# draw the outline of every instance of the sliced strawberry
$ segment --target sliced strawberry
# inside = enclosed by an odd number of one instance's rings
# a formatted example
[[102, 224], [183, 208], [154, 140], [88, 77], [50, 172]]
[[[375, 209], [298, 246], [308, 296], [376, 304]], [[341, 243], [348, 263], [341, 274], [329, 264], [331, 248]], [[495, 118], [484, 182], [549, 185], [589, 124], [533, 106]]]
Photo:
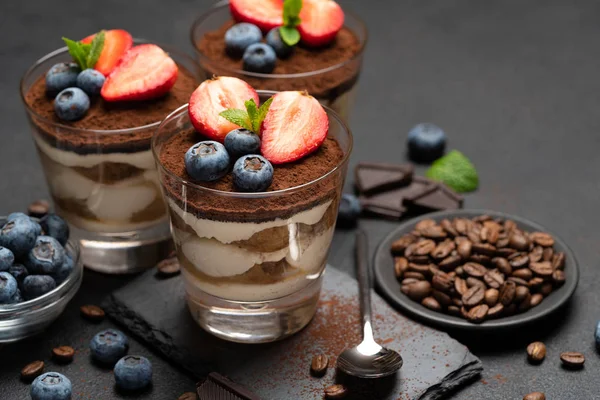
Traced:
[[[100, 56], [94, 68], [106, 76], [110, 74], [120, 59], [133, 45], [133, 40], [131, 34], [124, 30], [117, 29], [105, 31], [105, 36], [104, 45]], [[95, 34], [85, 38], [80, 41], [87, 44], [91, 43], [95, 35]]]
[[251, 23], [259, 27], [264, 33], [276, 27], [283, 25], [283, 0], [230, 0], [230, 10], [234, 19], [239, 22], [246, 22]]
[[303, 0], [303, 6], [300, 13], [301, 22], [298, 28], [303, 43], [308, 46], [316, 47], [326, 45], [332, 41], [343, 26], [344, 22], [344, 13], [341, 7], [334, 0]]
[[125, 54], [112, 72], [106, 79], [101, 91], [101, 95], [105, 101], [134, 101], [154, 99], [165, 95], [175, 84], [178, 74], [178, 68], [175, 62], [159, 46], [152, 44], [144, 44], [132, 48]]
[[261, 136], [261, 154], [273, 164], [280, 164], [295, 161], [311, 153], [319, 148], [327, 136], [329, 125], [327, 114], [319, 102], [313, 97], [303, 92], [290, 91], [277, 93], [262, 124]]
[[246, 110], [244, 102], [253, 98], [257, 105], [260, 101], [257, 92], [247, 83], [237, 78], [231, 77], [217, 77], [205, 81], [195, 90], [190, 99], [188, 109], [191, 122], [197, 131], [211, 139], [223, 142], [227, 134], [231, 131], [241, 127], [218, 115], [223, 111], [229, 109], [237, 109]]

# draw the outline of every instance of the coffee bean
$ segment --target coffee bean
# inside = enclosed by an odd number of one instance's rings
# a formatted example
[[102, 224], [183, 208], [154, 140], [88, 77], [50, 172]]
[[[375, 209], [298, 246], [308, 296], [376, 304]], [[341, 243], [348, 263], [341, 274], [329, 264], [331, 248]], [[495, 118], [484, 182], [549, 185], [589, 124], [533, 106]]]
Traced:
[[447, 234], [441, 226], [440, 226], [434, 225], [436, 226], [431, 226], [420, 231], [422, 236], [426, 238], [435, 240], [439, 240], [443, 239], [447, 237]]
[[513, 276], [507, 278], [507, 281], [511, 281], [515, 283], [517, 286], [521, 286], [528, 287], [529, 283], [526, 280]]
[[436, 221], [432, 219], [426, 219], [419, 221], [415, 226], [415, 228], [416, 230], [421, 232], [426, 229], [428, 228], [436, 225]]
[[498, 289], [504, 282], [504, 276], [501, 272], [496, 269], [492, 270], [488, 270], [484, 276], [483, 278], [484, 280], [490, 288], [493, 288]]
[[513, 301], [516, 303], [521, 303], [530, 293], [529, 289], [527, 287], [523, 286], [517, 286], [515, 292], [515, 296]]
[[562, 252], [558, 252], [553, 255], [552, 261], [552, 265], [553, 269], [560, 269], [560, 270], [564, 269], [565, 263], [565, 254]]
[[454, 237], [458, 236], [458, 233], [453, 226], [451, 222], [447, 219], [443, 219], [440, 223], [440, 225], [445, 231], [449, 236]]
[[491, 259], [489, 256], [481, 254], [472, 254], [469, 260], [473, 262], [478, 263], [484, 265], [488, 265], [491, 263]]
[[71, 362], [74, 356], [75, 352], [73, 348], [69, 346], [60, 346], [58, 347], [53, 349], [52, 351], [52, 355], [54, 359], [58, 362], [63, 363], [67, 363]]
[[424, 275], [429, 273], [429, 270], [430, 264], [418, 264], [410, 262], [408, 264], [408, 271], [410, 271], [420, 273]]
[[497, 251], [496, 252], [497, 256], [504, 257], [508, 257], [517, 252], [517, 250], [507, 247], [501, 248], [497, 247]]
[[433, 288], [437, 289], [443, 292], [448, 293], [451, 291], [454, 285], [454, 281], [447, 275], [442, 273], [435, 275], [432, 279], [432, 284]]
[[515, 222], [511, 220], [508, 219], [504, 221], [504, 230], [507, 232], [511, 232], [517, 228], [517, 226]]
[[489, 256], [494, 256], [496, 253], [496, 247], [488, 243], [474, 243], [472, 246], [472, 250], [474, 253], [481, 254]]
[[461, 314], [460, 309], [461, 308], [453, 305], [450, 306], [448, 306], [447, 310], [449, 314], [456, 316], [460, 316]]
[[483, 222], [492, 220], [492, 217], [486, 214], [483, 214], [474, 218], [473, 219], [474, 222]]
[[428, 255], [437, 246], [433, 240], [425, 239], [426, 240], [421, 240], [408, 246], [404, 254], [408, 257], [415, 255], [419, 256]]
[[541, 303], [544, 297], [542, 294], [538, 293], [537, 294], [533, 294], [531, 297], [530, 304], [531, 307], [535, 307]]
[[433, 258], [439, 259], [443, 259], [450, 255], [450, 253], [454, 250], [456, 246], [454, 242], [450, 240], [446, 240], [437, 245], [437, 246], [432, 252], [431, 254]]
[[552, 236], [546, 233], [542, 232], [534, 232], [529, 235], [532, 241], [537, 244], [544, 247], [550, 247], [554, 245], [554, 240]]
[[544, 252], [544, 248], [540, 246], [536, 246], [529, 254], [530, 263], [531, 262], [538, 262], [542, 260], [543, 252]]
[[394, 260], [394, 272], [397, 279], [402, 279], [404, 272], [406, 272], [408, 268], [408, 260], [404, 257], [396, 257]]
[[551, 247], [547, 247], [543, 249], [542, 258], [543, 261], [546, 261], [551, 262], [553, 258], [554, 252], [553, 248]]
[[172, 257], [163, 260], [158, 263], [156, 269], [157, 267], [157, 272], [160, 276], [164, 277], [168, 277], [176, 275], [180, 273], [181, 268], [178, 260], [176, 257]]
[[41, 375], [44, 369], [44, 361], [35, 361], [26, 365], [21, 371], [21, 378], [25, 381], [31, 381], [37, 377], [37, 376]]
[[409, 285], [407, 294], [411, 299], [416, 301], [420, 301], [424, 298], [430, 295], [431, 291], [431, 286], [430, 282], [426, 281], [420, 281]]
[[464, 306], [460, 308], [460, 312], [462, 317], [465, 319], [469, 319], [468, 312], [468, 311]]
[[499, 297], [500, 302], [505, 306], [507, 306], [513, 302], [516, 292], [516, 286], [515, 282], [507, 281], [501, 286], [500, 290]]
[[401, 285], [409, 285], [420, 281], [419, 279], [411, 278], [406, 278], [401, 281]]
[[408, 296], [410, 292], [410, 284], [405, 284], [407, 285], [402, 285], [400, 291], [404, 294]]
[[467, 232], [467, 236], [470, 241], [471, 241], [473, 245], [476, 244], [480, 243], [481, 241], [479, 232], [477, 232], [472, 230]]
[[491, 288], [487, 290], [486, 289], [484, 296], [484, 301], [489, 307], [493, 307], [494, 306], [498, 303], [499, 297], [499, 292], [497, 289]]
[[464, 242], [470, 240], [465, 236], [458, 236], [454, 238], [455, 243], [457, 246], [457, 247]]
[[531, 301], [532, 295], [528, 292], [523, 300], [519, 303], [518, 308], [518, 309], [520, 312], [524, 312], [530, 309], [531, 307]]
[[483, 265], [473, 262], [468, 262], [463, 265], [463, 267], [464, 271], [469, 275], [473, 277], [477, 277], [480, 278], [484, 276], [486, 274], [487, 270]]
[[533, 277], [533, 278], [529, 280], [528, 284], [531, 290], [532, 289], [537, 289], [541, 288], [541, 287], [544, 282], [544, 281], [542, 278], [538, 277]]
[[447, 294], [441, 291], [437, 290], [433, 290], [432, 293], [433, 297], [440, 303], [440, 305], [447, 307], [452, 304], [452, 300], [450, 296]]
[[504, 307], [504, 315], [507, 316], [514, 315], [517, 311], [517, 304], [513, 303]]
[[439, 262], [438, 266], [443, 270], [447, 271], [458, 266], [461, 262], [461, 257], [458, 255], [452, 255]]
[[197, 394], [192, 392], [185, 392], [187, 393], [183, 393], [178, 399], [179, 400], [196, 400], [197, 398]]
[[527, 253], [523, 253], [521, 252], [519, 253], [515, 253], [509, 256], [508, 259], [510, 265], [515, 269], [527, 267], [529, 263], [529, 257]]
[[28, 207], [28, 215], [32, 216], [33, 217], [40, 218], [48, 214], [50, 209], [50, 205], [48, 201], [41, 199], [43, 200], [38, 200], [31, 203]]
[[520, 269], [514, 270], [511, 276], [519, 278], [527, 281], [532, 279], [533, 277], [533, 272], [528, 268], [522, 268]]
[[467, 286], [470, 288], [474, 286], [480, 286], [484, 288], [485, 289], [487, 288], [486, 284], [481, 280], [477, 278], [472, 277], [468, 277], [466, 280]]
[[585, 362], [585, 357], [582, 353], [576, 352], [564, 352], [560, 354], [560, 358], [562, 362], [564, 367], [571, 368], [582, 368]]
[[83, 317], [91, 321], [97, 322], [103, 320], [105, 316], [105, 313], [103, 309], [97, 306], [93, 305], [85, 305], [80, 307], [80, 312]]
[[529, 268], [536, 274], [543, 277], [549, 277], [553, 274], [553, 269], [551, 263], [546, 261], [542, 261], [544, 262], [530, 263]]
[[411, 263], [416, 264], [427, 265], [430, 263], [430, 259], [428, 255], [413, 255], [415, 254], [408, 256], [408, 261]]
[[469, 223], [469, 221], [465, 219], [461, 218], [456, 218], [453, 222], [454, 229], [461, 235], [466, 235], [468, 229]]
[[512, 272], [512, 267], [506, 258], [500, 257], [496, 257], [492, 259], [492, 264], [502, 273], [507, 276], [511, 274]]
[[484, 225], [480, 233], [480, 238], [483, 242], [487, 242], [493, 244], [497, 242], [499, 235], [499, 229], [496, 228], [491, 225], [487, 224], [489, 225]]
[[462, 277], [464, 277], [466, 274], [463, 268], [461, 267], [457, 267], [454, 272], [455, 272], [457, 276]]
[[411, 244], [417, 241], [417, 237], [412, 235], [406, 235], [393, 242], [391, 246], [391, 250], [393, 255], [404, 255], [404, 253], [407, 247]]
[[540, 288], [539, 292], [545, 296], [547, 296], [553, 291], [553, 287], [552, 283], [548, 282], [545, 282]]
[[323, 354], [314, 355], [311, 362], [310, 373], [314, 376], [320, 377], [326, 374], [329, 363], [329, 357]]
[[404, 277], [407, 279], [425, 280], [425, 276], [421, 273], [412, 271], [408, 271], [404, 273]]
[[495, 306], [491, 307], [488, 311], [487, 317], [491, 319], [491, 318], [495, 318], [499, 316], [503, 313], [504, 309], [504, 307], [502, 303], [497, 303]]
[[546, 347], [544, 343], [540, 342], [533, 342], [527, 346], [527, 352], [529, 361], [533, 363], [539, 363], [545, 359], [546, 353]]
[[462, 297], [462, 301], [465, 306], [471, 307], [475, 306], [479, 304], [483, 301], [485, 293], [485, 288], [479, 285], [475, 285], [466, 291]]
[[566, 279], [564, 271], [557, 269], [552, 274], [552, 279], [557, 286], [561, 286], [565, 281]]
[[452, 298], [452, 302], [455, 306], [459, 307], [462, 307], [463, 305], [461, 298], [462, 297], [454, 297]]
[[457, 293], [461, 296], [463, 296], [467, 291], [469, 289], [465, 280], [461, 278], [457, 277], [454, 281], [454, 286]]
[[[439, 267], [434, 264], [430, 264], [429, 267], [429, 276], [433, 277], [434, 276], [441, 273], [445, 273], [439, 269]], [[451, 274], [455, 275], [456, 274], [452, 271], [448, 273], [448, 275]]]
[[347, 390], [343, 385], [339, 384], [334, 384], [324, 389], [325, 397], [328, 399], [339, 399], [344, 398], [347, 394]]
[[513, 232], [509, 237], [509, 246], [517, 250], [522, 251], [528, 250], [530, 243], [530, 242], [526, 236], [516, 232]]
[[460, 242], [457, 247], [457, 253], [462, 259], [466, 260], [470, 258], [472, 250], [472, 242], [467, 239]]
[[528, 394], [523, 397], [523, 400], [546, 400], [546, 396], [541, 392], [533, 392]]
[[441, 310], [441, 306], [439, 302], [433, 297], [430, 297], [432, 296], [424, 298], [421, 302], [421, 304], [427, 308], [428, 308], [435, 311], [439, 311]]
[[468, 312], [467, 316], [470, 321], [475, 323], [479, 323], [484, 321], [487, 315], [489, 308], [486, 304], [481, 304], [477, 306], [476, 306], [470, 310]]

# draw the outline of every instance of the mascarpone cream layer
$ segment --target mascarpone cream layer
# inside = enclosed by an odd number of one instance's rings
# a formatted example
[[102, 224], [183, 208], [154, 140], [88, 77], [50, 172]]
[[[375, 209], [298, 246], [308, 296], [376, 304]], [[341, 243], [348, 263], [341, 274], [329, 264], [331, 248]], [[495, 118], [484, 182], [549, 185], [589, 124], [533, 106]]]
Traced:
[[168, 203], [169, 207], [189, 226], [195, 231], [200, 238], [215, 239], [223, 244], [227, 244], [238, 241], [248, 240], [256, 233], [268, 229], [287, 225], [289, 229], [296, 224], [300, 223], [308, 225], [313, 225], [320, 221], [332, 202], [331, 200], [323, 204], [318, 205], [310, 209], [298, 213], [287, 219], [275, 219], [271, 221], [255, 223], [249, 222], [236, 222], [232, 221], [228, 222], [199, 218], [179, 207], [173, 200], [169, 198]]
[[153, 221], [134, 222], [120, 221], [116, 223], [95, 221], [83, 218], [64, 210], [55, 205], [58, 214], [62, 216], [72, 225], [78, 228], [89, 232], [93, 232], [105, 234], [119, 234], [143, 230], [151, 227], [163, 222], [167, 223], [167, 216], [165, 215]]

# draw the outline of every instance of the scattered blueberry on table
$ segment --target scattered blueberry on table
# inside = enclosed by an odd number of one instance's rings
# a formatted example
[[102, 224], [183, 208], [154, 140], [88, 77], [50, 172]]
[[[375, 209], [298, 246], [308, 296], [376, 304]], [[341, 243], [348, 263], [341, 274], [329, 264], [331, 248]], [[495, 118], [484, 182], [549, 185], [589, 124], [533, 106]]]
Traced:
[[70, 380], [65, 376], [56, 372], [48, 372], [39, 376], [32, 382], [30, 395], [32, 400], [70, 400], [72, 395], [72, 385]]
[[243, 67], [245, 71], [268, 74], [272, 72], [275, 68], [277, 57], [274, 49], [266, 43], [256, 43], [249, 46], [245, 51], [243, 57]]
[[362, 211], [362, 207], [358, 199], [355, 195], [351, 194], [344, 193], [341, 197], [340, 202], [338, 213], [338, 222], [346, 226], [350, 226], [356, 223]]
[[128, 391], [137, 391], [145, 388], [152, 382], [152, 365], [147, 358], [140, 356], [127, 356], [120, 359], [114, 367], [114, 375], [116, 384], [120, 389]]
[[595, 341], [596, 347], [600, 352], [600, 321], [599, 321], [596, 326], [595, 333]]
[[115, 329], [107, 329], [96, 334], [91, 340], [90, 345], [91, 354], [94, 359], [102, 364], [113, 365], [127, 353], [129, 345], [128, 343], [128, 339], [124, 333]]
[[409, 156], [413, 161], [427, 163], [431, 162], [441, 157], [444, 153], [446, 145], [446, 136], [443, 130], [437, 126], [431, 123], [422, 123], [415, 126], [409, 131], [407, 145], [408, 143]]
[[244, 52], [250, 45], [261, 42], [262, 38], [262, 32], [258, 27], [252, 24], [243, 22], [234, 25], [225, 32], [225, 51], [230, 57], [239, 59], [243, 56]]
[[240, 158], [235, 162], [232, 173], [233, 175], [233, 183], [237, 190], [244, 192], [261, 192], [266, 190], [271, 185], [273, 178], [273, 167], [270, 162], [260, 155], [247, 155]]

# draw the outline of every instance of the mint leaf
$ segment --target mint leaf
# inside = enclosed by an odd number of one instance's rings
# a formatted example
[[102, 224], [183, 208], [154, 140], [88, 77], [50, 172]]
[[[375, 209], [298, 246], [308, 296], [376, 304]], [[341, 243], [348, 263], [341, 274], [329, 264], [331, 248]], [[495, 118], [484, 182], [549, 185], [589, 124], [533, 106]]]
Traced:
[[248, 130], [252, 130], [252, 127], [248, 113], [246, 111], [238, 109], [229, 109], [221, 112], [219, 115], [226, 119], [230, 122]]
[[427, 177], [433, 180], [443, 182], [458, 193], [474, 191], [478, 186], [479, 181], [477, 172], [474, 166], [467, 157], [457, 150], [453, 150], [446, 155], [435, 161], [426, 173]]
[[283, 21], [285, 26], [294, 27], [300, 24], [300, 20], [299, 15], [303, 5], [302, 0], [285, 0], [283, 6]]
[[73, 41], [63, 36], [63, 40], [67, 46], [69, 53], [73, 59], [80, 67], [83, 70], [87, 68], [87, 54], [86, 50], [82, 47], [80, 42]]
[[104, 46], [105, 36], [105, 31], [101, 31], [95, 35], [93, 39], [89, 48], [86, 60], [87, 64], [87, 68], [94, 68], [101, 54], [102, 50]]
[[245, 105], [249, 118], [252, 128], [251, 130], [256, 133], [260, 130], [260, 126], [259, 125], [257, 129], [256, 122], [258, 114], [258, 109], [254, 99], [250, 99], [245, 102]]
[[298, 30], [294, 27], [288, 26], [282, 26], [279, 30], [282, 40], [289, 46], [293, 46], [297, 44], [300, 40], [300, 34]]
[[264, 120], [268, 112], [270, 106], [273, 100], [273, 97], [271, 97], [262, 104], [259, 109], [257, 118], [255, 122], [257, 127], [258, 127], [255, 133], [260, 134], [260, 130], [262, 123]]

